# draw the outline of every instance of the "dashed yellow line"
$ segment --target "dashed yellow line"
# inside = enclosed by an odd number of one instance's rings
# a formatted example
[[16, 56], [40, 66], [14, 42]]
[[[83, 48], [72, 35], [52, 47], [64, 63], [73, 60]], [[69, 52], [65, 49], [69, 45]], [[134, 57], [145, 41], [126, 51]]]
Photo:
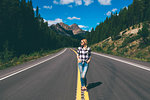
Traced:
[[80, 74], [79, 68], [78, 67], [78, 72], [77, 85], [76, 98], [76, 100], [81, 100], [81, 87]]
[[76, 55], [78, 53], [73, 49], [71, 47], [72, 52], [73, 50]]
[[[81, 100], [81, 86], [80, 73], [79, 69], [78, 67], [78, 72], [77, 83], [77, 87], [76, 96], [76, 100]], [[84, 91], [84, 100], [89, 100], [89, 96], [87, 91]], [[75, 50], [71, 49], [76, 55], [77, 53]], [[77, 64], [77, 66], [78, 66], [78, 65]]]
[[84, 91], [84, 96], [85, 100], [89, 100], [89, 96], [87, 91]]

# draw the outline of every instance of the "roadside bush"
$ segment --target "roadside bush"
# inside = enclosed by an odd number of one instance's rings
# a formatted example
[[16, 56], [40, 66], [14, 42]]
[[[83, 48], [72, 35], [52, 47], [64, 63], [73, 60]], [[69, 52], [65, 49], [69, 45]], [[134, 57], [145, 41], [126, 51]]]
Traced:
[[148, 60], [146, 61], [150, 62], [150, 57], [146, 59]]
[[125, 39], [120, 47], [121, 48], [125, 47], [126, 45], [127, 47], [127, 44], [132, 42], [140, 38], [140, 37], [141, 36], [137, 35], [130, 38], [131, 37], [129, 37]]
[[113, 54], [113, 52], [111, 50], [107, 49], [108, 50], [104, 52], [108, 54]]
[[105, 41], [103, 44], [102, 44], [103, 49], [104, 48], [108, 45]]
[[148, 49], [148, 50], [150, 54], [150, 46]]
[[130, 30], [130, 27], [128, 27], [128, 30]]
[[141, 26], [139, 22], [138, 27], [139, 29]]
[[137, 45], [133, 45], [129, 47], [131, 49]]
[[136, 54], [136, 57], [141, 59], [145, 57], [144, 56], [147, 54], [140, 52]]
[[108, 51], [109, 49], [110, 51], [114, 49], [115, 47], [114, 42], [112, 45], [108, 47]]
[[40, 57], [53, 53], [60, 51], [62, 48], [59, 48], [61, 49], [47, 51], [35, 52], [28, 55], [24, 54], [23, 54], [19, 57], [13, 57], [13, 52], [11, 51], [7, 51], [7, 50], [4, 52], [0, 52], [0, 70], [4, 69], [8, 67], [15, 66], [24, 62], [39, 58]]
[[128, 52], [128, 48], [124, 48], [122, 51], [123, 53]]
[[97, 46], [96, 45], [96, 49], [95, 47], [96, 51], [103, 51], [103, 49], [101, 47]]
[[143, 27], [141, 30], [140, 29], [138, 33], [141, 37], [142, 38], [140, 42], [139, 48], [143, 48], [149, 45], [150, 45], [149, 41], [150, 43], [149, 35], [150, 37], [150, 31], [148, 30], [149, 26], [146, 22], [145, 24], [144, 22]]
[[113, 40], [117, 40], [121, 38], [121, 37], [122, 36], [118, 35], [113, 38], [111, 39]]
[[135, 29], [135, 26], [133, 25], [132, 29]]
[[[124, 33], [128, 32], [126, 30], [121, 34], [124, 35]], [[129, 28], [128, 30], [130, 30]]]
[[4, 63], [9, 61], [13, 58], [14, 54], [13, 56], [13, 51], [9, 51], [8, 49], [5, 49], [3, 53], [2, 51], [0, 54], [0, 58], [1, 62], [5, 62]]

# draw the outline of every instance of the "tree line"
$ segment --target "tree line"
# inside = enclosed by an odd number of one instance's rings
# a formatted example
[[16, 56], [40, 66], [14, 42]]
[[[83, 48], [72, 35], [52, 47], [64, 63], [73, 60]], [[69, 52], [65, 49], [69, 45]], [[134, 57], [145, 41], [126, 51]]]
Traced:
[[8, 58], [10, 59], [15, 56], [17, 56], [17, 57], [23, 54], [28, 54], [32, 53], [36, 51], [45, 50], [52, 50], [64, 47], [73, 46], [77, 46], [78, 44], [78, 40], [74, 38], [62, 35], [57, 34], [57, 33], [49, 28], [47, 22], [44, 22], [44, 19], [40, 16], [38, 7], [36, 8], [36, 12], [34, 12], [31, 0], [28, 1], [24, 0], [0, 0], [0, 59], [4, 59], [5, 54], [6, 55], [10, 55]]
[[92, 32], [87, 32], [86, 38], [87, 38], [90, 44], [93, 44], [103, 40], [111, 36], [114, 41], [118, 36], [120, 32], [136, 24], [139, 24], [141, 22], [150, 22], [150, 0], [133, 0], [133, 3], [127, 7], [125, 7], [118, 13], [111, 13], [111, 16], [106, 18], [106, 20], [105, 21], [100, 23], [94, 30], [94, 28], [90, 31]]

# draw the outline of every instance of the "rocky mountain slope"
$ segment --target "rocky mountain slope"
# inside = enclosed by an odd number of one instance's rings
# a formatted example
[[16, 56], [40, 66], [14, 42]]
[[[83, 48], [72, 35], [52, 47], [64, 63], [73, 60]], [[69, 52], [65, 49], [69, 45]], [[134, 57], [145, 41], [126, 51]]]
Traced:
[[[113, 39], [110, 37], [96, 44], [92, 45], [92, 49], [95, 51], [111, 54], [119, 56], [121, 56], [135, 59], [147, 61], [150, 61], [150, 43], [144, 43], [143, 41], [143, 37], [141, 36], [139, 31], [142, 31], [143, 29], [143, 25], [141, 22], [139, 25], [135, 25], [121, 32], [119, 36], [117, 36], [115, 40], [111, 40]], [[149, 39], [150, 41], [150, 35], [146, 37], [146, 39]], [[142, 35], [144, 34], [143, 32]], [[150, 34], [150, 30], [149, 33]]]
[[83, 33], [84, 33], [86, 32], [79, 28], [80, 27], [76, 24], [73, 24], [71, 25], [70, 26], [70, 27], [74, 34], [75, 35]]
[[51, 29], [55, 32], [59, 34], [70, 36], [74, 35], [72, 34], [74, 33], [70, 30], [67, 30], [64, 28], [58, 23], [55, 25], [51, 25], [50, 28]]
[[68, 36], [80, 34], [84, 33], [86, 32], [81, 29], [80, 28], [77, 24], [73, 24], [69, 26], [70, 25], [65, 24], [62, 22], [60, 23], [55, 24], [57, 25], [51, 25], [50, 28], [56, 32], [60, 34], [67, 35]]

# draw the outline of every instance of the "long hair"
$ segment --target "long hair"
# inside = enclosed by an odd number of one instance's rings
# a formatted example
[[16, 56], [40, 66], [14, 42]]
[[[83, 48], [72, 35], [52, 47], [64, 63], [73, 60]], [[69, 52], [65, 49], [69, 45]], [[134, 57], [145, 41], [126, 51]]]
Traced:
[[85, 44], [86, 46], [88, 44], [87, 39], [82, 39], [81, 42], [82, 40]]

